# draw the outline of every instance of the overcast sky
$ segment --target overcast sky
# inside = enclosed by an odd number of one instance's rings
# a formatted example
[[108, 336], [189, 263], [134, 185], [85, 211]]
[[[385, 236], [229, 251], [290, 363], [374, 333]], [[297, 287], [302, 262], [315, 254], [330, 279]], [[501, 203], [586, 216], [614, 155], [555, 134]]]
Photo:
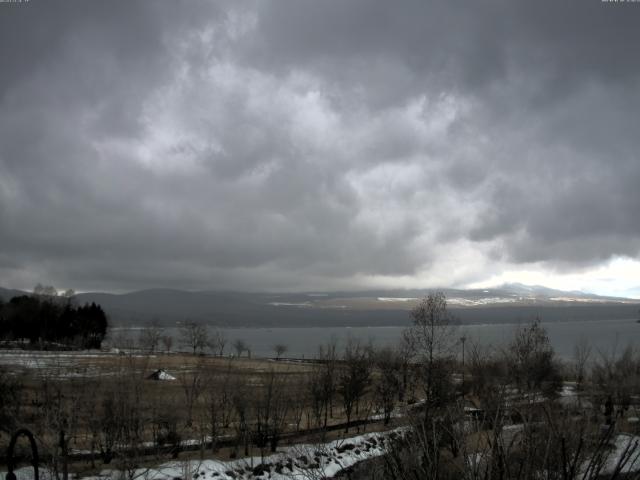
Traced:
[[640, 3], [604, 3], [599, 0], [563, 1], [416, 1], [308, 0], [203, 2], [199, 1], [71, 1], [31, 0], [26, 3], [0, 3], [0, 286], [31, 289], [37, 282], [79, 290], [123, 291], [151, 287], [259, 290], [329, 290], [380, 287], [469, 287], [515, 282], [640, 297]]

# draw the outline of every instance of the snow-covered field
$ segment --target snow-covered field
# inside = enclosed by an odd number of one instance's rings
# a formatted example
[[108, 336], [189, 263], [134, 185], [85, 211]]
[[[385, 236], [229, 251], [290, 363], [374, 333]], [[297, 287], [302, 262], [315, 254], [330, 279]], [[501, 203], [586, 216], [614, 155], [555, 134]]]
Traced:
[[453, 297], [446, 300], [449, 305], [464, 306], [470, 307], [471, 306], [479, 306], [496, 304], [511, 303], [515, 303], [523, 300], [523, 297], [490, 297], [474, 299], [465, 298], [457, 297]]
[[[12, 372], [16, 373], [21, 370], [30, 370], [39, 371], [41, 374], [60, 378], [81, 377], [108, 376], [117, 373], [112, 369], [105, 369], [102, 364], [106, 360], [118, 358], [117, 352], [77, 351], [56, 351], [14, 350], [0, 350], [0, 366], [9, 367]], [[146, 358], [155, 358], [155, 355], [133, 355], [133, 357]]]

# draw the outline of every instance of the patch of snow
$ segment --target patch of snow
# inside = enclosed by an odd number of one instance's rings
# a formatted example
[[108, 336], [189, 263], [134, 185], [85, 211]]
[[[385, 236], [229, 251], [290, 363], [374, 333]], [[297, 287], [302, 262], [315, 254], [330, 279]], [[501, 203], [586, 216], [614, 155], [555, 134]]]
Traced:
[[596, 303], [594, 304], [603, 303], [630, 303], [622, 299], [618, 300], [614, 300], [610, 298], [589, 298], [579, 297], [562, 296], [558, 297], [550, 297], [549, 300], [552, 301], [568, 302], [581, 303]]
[[282, 306], [286, 306], [305, 307], [310, 307], [312, 306], [310, 302], [295, 303], [285, 302], [270, 302], [269, 305], [277, 307]]
[[500, 433], [500, 436], [505, 445], [510, 445], [514, 443], [517, 437], [524, 429], [524, 424], [515, 424], [511, 425], [503, 426]]
[[[142, 468], [129, 472], [107, 469], [103, 470], [96, 476], [83, 478], [80, 480], [120, 480], [124, 478], [151, 480], [171, 480], [178, 478], [189, 480], [200, 478], [223, 480], [248, 480], [268, 478], [275, 480], [288, 480], [298, 478], [331, 478], [344, 469], [352, 466], [359, 462], [383, 455], [390, 437], [404, 434], [406, 428], [399, 428], [388, 432], [365, 434], [321, 444], [301, 444], [282, 448], [280, 452], [263, 458], [253, 457], [230, 461], [210, 460], [189, 460], [168, 462], [152, 468]], [[25, 467], [15, 471], [19, 480], [32, 480], [33, 469]], [[51, 473], [41, 470], [41, 479], [48, 480], [52, 478]]]
[[176, 379], [177, 378], [167, 372], [163, 369], [159, 369], [147, 377], [149, 379], [159, 381], [175, 381]]
[[171, 381], [176, 380], [176, 377], [175, 377], [163, 370], [164, 371], [159, 372], [158, 375], [158, 379], [160, 380], [164, 380]]
[[640, 437], [634, 435], [624, 434], [620, 434], [614, 439], [613, 450], [608, 456], [601, 473], [606, 474], [610, 474], [620, 467], [622, 473], [640, 472]]
[[418, 300], [417, 298], [413, 297], [378, 297], [377, 300], [381, 302], [406, 302]]
[[470, 306], [474, 306], [494, 304], [507, 303], [513, 303], [517, 301], [516, 299], [508, 297], [490, 297], [475, 299], [471, 299], [459, 297], [453, 297], [447, 299], [447, 303], [451, 305]]

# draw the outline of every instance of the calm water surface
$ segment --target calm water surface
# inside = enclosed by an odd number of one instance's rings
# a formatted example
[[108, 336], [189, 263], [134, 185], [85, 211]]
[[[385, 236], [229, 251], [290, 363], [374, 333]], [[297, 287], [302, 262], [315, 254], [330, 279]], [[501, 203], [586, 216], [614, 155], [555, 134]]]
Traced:
[[[377, 346], [394, 345], [400, 340], [404, 327], [286, 327], [284, 328], [224, 328], [219, 330], [224, 332], [228, 340], [227, 352], [231, 353], [233, 341], [240, 339], [249, 345], [254, 356], [274, 356], [273, 348], [274, 344], [284, 344], [288, 348], [286, 356], [293, 357], [315, 357], [319, 345], [326, 344], [334, 339], [343, 347], [350, 338], [372, 343]], [[568, 359], [572, 357], [575, 345], [582, 338], [587, 340], [591, 345], [595, 354], [599, 352], [606, 354], [619, 353], [628, 345], [640, 346], [640, 324], [630, 318], [622, 320], [604, 320], [580, 322], [574, 321], [569, 322], [541, 323], [547, 330], [552, 345], [559, 356]], [[512, 339], [515, 331], [520, 324], [505, 324], [464, 325], [457, 328], [455, 335], [459, 337], [466, 336], [468, 347], [472, 341], [484, 346], [491, 345], [498, 347], [503, 346]], [[113, 336], [122, 335], [135, 339], [139, 329], [114, 329]], [[166, 328], [165, 333], [174, 336], [174, 349], [185, 349], [179, 345], [179, 330], [175, 328]]]

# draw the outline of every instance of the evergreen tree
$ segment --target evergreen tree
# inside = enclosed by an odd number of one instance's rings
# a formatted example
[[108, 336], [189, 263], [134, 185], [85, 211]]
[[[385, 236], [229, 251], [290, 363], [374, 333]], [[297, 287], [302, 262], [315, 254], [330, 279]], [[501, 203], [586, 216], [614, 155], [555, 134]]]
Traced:
[[107, 333], [108, 321], [106, 314], [100, 306], [94, 303], [76, 307], [70, 303], [58, 301], [58, 298], [47, 295], [24, 295], [12, 298], [8, 303], [0, 305], [0, 338], [5, 340], [20, 339], [28, 340], [31, 345], [41, 344], [60, 343], [78, 346], [82, 348], [99, 348]]

